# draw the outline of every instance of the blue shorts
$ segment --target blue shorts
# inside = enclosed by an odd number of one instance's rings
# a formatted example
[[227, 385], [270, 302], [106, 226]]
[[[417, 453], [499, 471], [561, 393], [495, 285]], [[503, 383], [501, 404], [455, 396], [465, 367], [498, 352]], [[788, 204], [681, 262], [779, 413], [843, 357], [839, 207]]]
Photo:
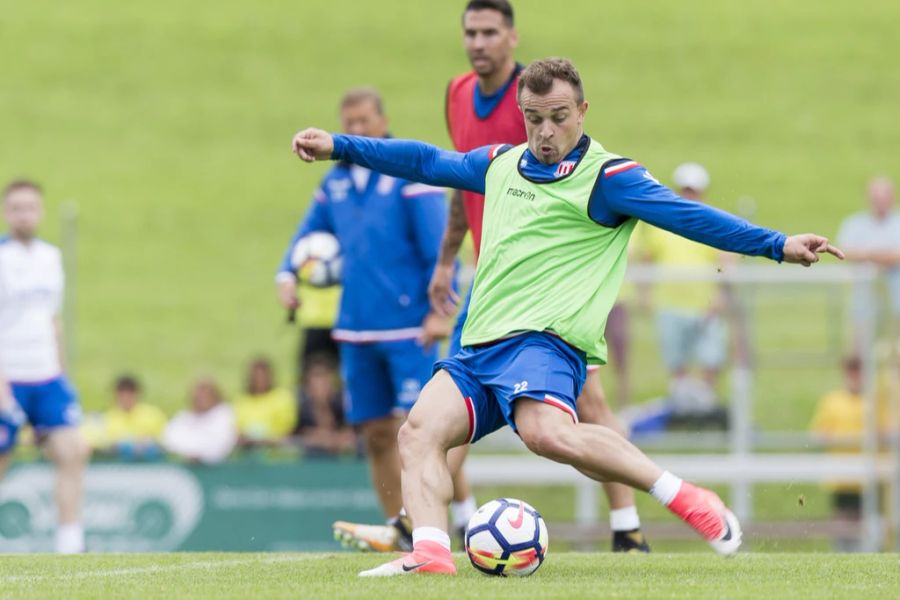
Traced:
[[30, 423], [38, 436], [42, 435], [55, 428], [77, 426], [81, 419], [81, 412], [76, 393], [74, 389], [65, 377], [61, 376], [48, 381], [36, 383], [22, 383], [10, 382], [10, 386], [17, 405], [12, 412], [0, 413], [0, 453], [4, 453], [14, 447], [19, 428], [26, 422]]
[[462, 349], [461, 340], [462, 332], [467, 316], [472, 295], [473, 286], [470, 286], [460, 311], [458, 314], [454, 329], [450, 337], [448, 347], [448, 357], [454, 356]]
[[455, 355], [435, 363], [435, 372], [442, 369], [448, 372], [465, 399], [468, 411], [469, 423], [467, 443], [472, 443], [507, 424], [516, 430], [513, 418], [513, 404], [516, 399], [525, 397], [550, 404], [568, 413], [577, 423], [576, 401], [586, 378], [586, 358], [584, 354], [555, 336], [546, 333], [530, 332], [485, 345], [467, 346]]
[[416, 340], [363, 343], [351, 343], [343, 342], [339, 345], [341, 368], [344, 384], [346, 421], [351, 424], [357, 424], [391, 415], [396, 412], [408, 412], [416, 401], [421, 390], [430, 378], [433, 366], [438, 356], [437, 343], [427, 350]]

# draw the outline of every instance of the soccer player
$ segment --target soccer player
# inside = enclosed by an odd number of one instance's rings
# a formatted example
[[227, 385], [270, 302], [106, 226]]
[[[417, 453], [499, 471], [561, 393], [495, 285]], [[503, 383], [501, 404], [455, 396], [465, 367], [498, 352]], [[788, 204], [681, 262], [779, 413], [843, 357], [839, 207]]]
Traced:
[[518, 100], [526, 121], [527, 143], [518, 146], [492, 145], [466, 153], [449, 152], [415, 141], [373, 139], [331, 134], [318, 129], [303, 129], [293, 138], [293, 150], [306, 162], [338, 158], [396, 176], [485, 194], [484, 228], [470, 311], [464, 327], [461, 351], [435, 365], [436, 371], [399, 432], [404, 505], [413, 522], [413, 553], [360, 574], [366, 577], [415, 573], [455, 573], [447, 530], [447, 507], [452, 491], [447, 455], [450, 448], [471, 443], [508, 423], [533, 453], [574, 467], [597, 481], [616, 481], [647, 492], [701, 534], [719, 554], [735, 554], [741, 543], [740, 524], [715, 493], [684, 481], [662, 469], [613, 429], [578, 421], [576, 399], [585, 378], [587, 360], [605, 361], [603, 326], [624, 277], [628, 240], [638, 219], [721, 249], [810, 266], [825, 252], [844, 257], [825, 237], [809, 234], [790, 236], [754, 225], [709, 206], [684, 199], [660, 184], [640, 163], [612, 154], [584, 133], [583, 122], [588, 107], [579, 74], [567, 59], [534, 61], [522, 72], [517, 86]]
[[[445, 190], [385, 175], [343, 161], [330, 170], [315, 193], [309, 210], [290, 243], [277, 276], [279, 284], [297, 284], [290, 258], [296, 241], [314, 231], [328, 231], [337, 237], [343, 254], [343, 291], [333, 336], [339, 344], [347, 422], [360, 428], [365, 442], [373, 482], [389, 525], [361, 525], [339, 521], [334, 524], [336, 536], [347, 545], [381, 551], [411, 548], [411, 533], [407, 520], [401, 517], [400, 460], [397, 443], [398, 429], [429, 378], [438, 352], [436, 341], [447, 336], [452, 328], [448, 318], [430, 312], [427, 290], [447, 216]], [[384, 139], [388, 134], [388, 121], [378, 92], [362, 87], [348, 92], [341, 101], [340, 118], [344, 132]], [[293, 307], [293, 295], [279, 294], [288, 309]]]
[[89, 456], [89, 449], [77, 430], [81, 413], [75, 392], [64, 374], [63, 348], [60, 312], [63, 300], [64, 277], [60, 251], [55, 247], [35, 237], [43, 214], [42, 188], [31, 181], [17, 180], [7, 185], [2, 194], [4, 217], [9, 229], [9, 235], [0, 239], [0, 475], [6, 470], [19, 428], [26, 422], [32, 424], [38, 441], [57, 472], [56, 501], [59, 515], [54, 548], [60, 553], [78, 553], [86, 550], [81, 517], [83, 475]]
[[[467, 152], [486, 145], [500, 143], [520, 144], [526, 141], [526, 131], [516, 98], [517, 82], [523, 66], [516, 62], [514, 52], [518, 42], [512, 6], [507, 0], [470, 0], [463, 13], [464, 46], [473, 70], [453, 79], [447, 89], [445, 113], [450, 136], [456, 151]], [[456, 258], [467, 230], [471, 231], [477, 261], [481, 244], [484, 195], [469, 191], [456, 190], [452, 197], [448, 225], [445, 231], [438, 261], [430, 287], [430, 296], [433, 309], [442, 314], [452, 315], [455, 311], [453, 286]], [[618, 552], [649, 552], [649, 547], [640, 530], [640, 522], [632, 489], [621, 484], [609, 482], [603, 484], [610, 505], [610, 524], [613, 532], [612, 549]], [[579, 418], [583, 421], [607, 426], [626, 436], [627, 431], [607, 404], [599, 376], [598, 365], [591, 364], [578, 404]], [[460, 312], [450, 343], [449, 356], [454, 355], [458, 350], [470, 299], [469, 294]], [[451, 506], [455, 529], [464, 528], [469, 516], [458, 510], [456, 503]]]

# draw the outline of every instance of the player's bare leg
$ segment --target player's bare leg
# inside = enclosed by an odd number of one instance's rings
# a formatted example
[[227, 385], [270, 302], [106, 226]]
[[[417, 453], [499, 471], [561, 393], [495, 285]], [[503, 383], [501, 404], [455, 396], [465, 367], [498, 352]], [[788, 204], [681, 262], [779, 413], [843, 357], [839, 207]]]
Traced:
[[360, 576], [386, 576], [410, 573], [433, 573], [454, 574], [456, 570], [450, 551], [450, 539], [448, 533], [448, 506], [453, 495], [453, 484], [448, 462], [448, 450], [464, 443], [468, 433], [468, 416], [463, 398], [449, 374], [442, 370], [437, 373], [425, 387], [400, 431], [399, 442], [401, 458], [404, 505], [413, 522], [414, 551], [402, 558], [361, 573]]
[[[385, 461], [378, 464], [371, 463], [372, 482], [378, 491], [385, 513], [389, 516], [387, 524], [366, 524], [338, 521], [333, 524], [334, 537], [346, 547], [363, 551], [387, 552], [394, 551], [408, 551], [412, 549], [412, 523], [403, 510], [400, 489], [400, 467], [399, 454], [395, 454], [396, 463]], [[447, 459], [454, 485], [454, 492], [451, 510], [453, 517], [454, 529], [460, 531], [460, 538], [464, 536], [465, 525], [478, 508], [461, 468], [468, 451], [468, 446], [460, 446], [449, 451]], [[397, 452], [397, 432], [402, 420], [393, 425], [392, 448]], [[386, 437], [379, 435], [380, 439], [375, 438], [378, 446], [387, 442]], [[370, 462], [376, 454], [369, 444]], [[391, 433], [386, 427], [377, 434]]]
[[402, 500], [400, 490], [400, 460], [397, 444], [397, 435], [403, 419], [394, 416], [376, 419], [364, 423], [361, 427], [369, 462], [372, 482], [384, 512], [389, 518], [398, 515], [402, 508]]
[[402, 504], [400, 473], [400, 459], [397, 444], [397, 435], [403, 419], [396, 415], [368, 421], [360, 427], [366, 446], [370, 469], [372, 483], [385, 514], [389, 520], [388, 525], [375, 525], [361, 524], [338, 521], [333, 524], [335, 537], [345, 546], [365, 551], [372, 550], [382, 552], [411, 549], [411, 544], [408, 539], [410, 533], [401, 516]]
[[451, 523], [453, 530], [464, 543], [465, 533], [468, 522], [478, 509], [473, 493], [462, 468], [468, 453], [469, 445], [464, 445], [451, 449], [448, 453], [448, 464], [453, 482], [453, 497], [450, 505]]
[[90, 456], [90, 449], [76, 428], [67, 427], [52, 430], [47, 436], [44, 445], [47, 458], [55, 464], [57, 477], [56, 498], [58, 509], [58, 523], [56, 537], [56, 552], [68, 554], [83, 552], [85, 549], [83, 528], [81, 522], [81, 514], [83, 495], [84, 472]]
[[[602, 484], [610, 505], [610, 522], [613, 533], [612, 548], [614, 552], [649, 552], [650, 548], [640, 530], [640, 520], [636, 509], [634, 492], [632, 488], [620, 483], [608, 482]], [[590, 369], [577, 402], [579, 421], [605, 426], [615, 431], [624, 438], [628, 437], [628, 430], [608, 406], [599, 375], [599, 368]]]
[[648, 492], [703, 536], [718, 553], [725, 555], [735, 554], [741, 543], [741, 531], [737, 519], [714, 493], [681, 480], [670, 473], [662, 470], [637, 448], [620, 435], [609, 428], [592, 424], [574, 423], [569, 414], [551, 405], [535, 400], [523, 398], [516, 401], [514, 407], [514, 419], [520, 436], [528, 448], [537, 454], [558, 462], [571, 465], [598, 481], [617, 481]]

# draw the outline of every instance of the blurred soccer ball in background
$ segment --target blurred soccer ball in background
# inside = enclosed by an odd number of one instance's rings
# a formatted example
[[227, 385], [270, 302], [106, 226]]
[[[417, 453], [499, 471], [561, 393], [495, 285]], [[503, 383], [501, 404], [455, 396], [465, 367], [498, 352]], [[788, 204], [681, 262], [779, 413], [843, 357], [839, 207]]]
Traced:
[[466, 552], [473, 566], [484, 574], [499, 576], [527, 576], [535, 572], [542, 563], [546, 554], [549, 541], [547, 529], [543, 519], [535, 509], [519, 499], [500, 498], [482, 505], [471, 518], [468, 524], [465, 538]]
[[299, 280], [306, 282], [315, 287], [330, 287], [340, 283], [342, 272], [342, 259], [339, 242], [335, 236], [326, 232], [313, 232], [298, 240], [293, 249], [291, 259], [291, 264], [297, 274]]

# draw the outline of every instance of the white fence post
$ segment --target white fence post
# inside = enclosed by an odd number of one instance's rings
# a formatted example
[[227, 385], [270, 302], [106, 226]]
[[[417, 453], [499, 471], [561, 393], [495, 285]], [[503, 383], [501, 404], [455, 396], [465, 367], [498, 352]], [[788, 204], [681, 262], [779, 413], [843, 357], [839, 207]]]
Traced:
[[[731, 417], [730, 421], [731, 435], [731, 451], [735, 458], [739, 460], [748, 456], [752, 453], [752, 374], [749, 368], [737, 365], [732, 372]], [[753, 504], [752, 485], [748, 480], [735, 478], [731, 487], [732, 491], [731, 504], [735, 513], [741, 521], [748, 522], [753, 518]]]

